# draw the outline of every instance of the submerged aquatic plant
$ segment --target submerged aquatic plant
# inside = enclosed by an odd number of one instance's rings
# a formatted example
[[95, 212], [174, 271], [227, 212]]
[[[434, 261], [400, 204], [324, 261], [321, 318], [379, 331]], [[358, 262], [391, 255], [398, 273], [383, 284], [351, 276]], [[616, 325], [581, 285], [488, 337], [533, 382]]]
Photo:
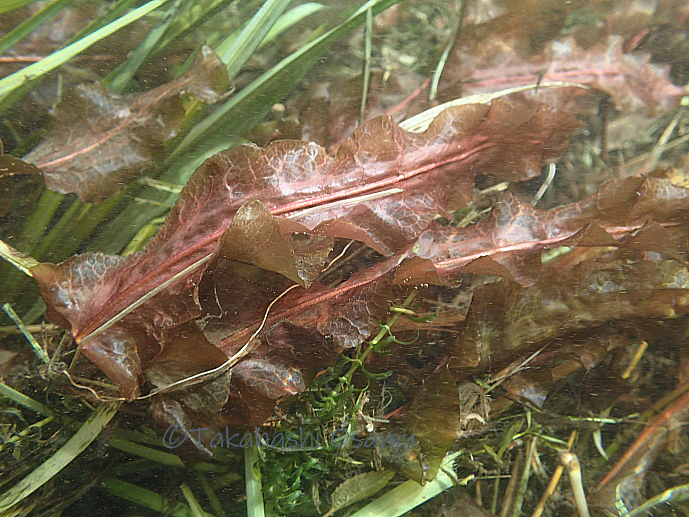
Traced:
[[[140, 466], [119, 465], [103, 475], [106, 490], [161, 512], [202, 515], [205, 503], [221, 516], [225, 511], [215, 492], [237, 480], [238, 459], [223, 433], [263, 427], [283, 434], [296, 427], [332, 440], [296, 450], [264, 441], [244, 452], [247, 507], [251, 515], [313, 512], [329, 506], [331, 514], [373, 495], [398, 473], [414, 480], [383, 496], [359, 514], [398, 515], [456, 482], [455, 467], [469, 469], [464, 482], [487, 473], [496, 478], [490, 497], [478, 495], [496, 513], [502, 474], [511, 471], [502, 513], [517, 515], [527, 504], [539, 446], [575, 465], [575, 435], [567, 441], [546, 403], [557, 383], [583, 369], [605, 369], [607, 357], [624, 356], [636, 340], [683, 333], [687, 312], [686, 225], [689, 196], [681, 171], [605, 179], [591, 173], [581, 194], [542, 199], [552, 181], [563, 181], [552, 163], [545, 182], [534, 196], [531, 179], [565, 152], [579, 123], [569, 111], [583, 113], [603, 90], [617, 102], [666, 109], [676, 106], [684, 90], [669, 83], [663, 70], [630, 59], [618, 44], [612, 54], [590, 44], [590, 70], [578, 70], [581, 55], [533, 77], [533, 65], [564, 43], [554, 38], [550, 46], [531, 33], [529, 45], [515, 43], [510, 19], [484, 28], [488, 41], [452, 37], [438, 70], [481, 57], [480, 88], [494, 82], [495, 63], [488, 58], [496, 37], [516, 71], [507, 82], [532, 85], [443, 104], [401, 123], [391, 113], [366, 118], [369, 103], [384, 106], [370, 86], [373, 16], [395, 2], [369, 1], [330, 31], [316, 30], [300, 48], [255, 77], [240, 76], [243, 66], [267, 39], [324, 6], [305, 3], [287, 13], [287, 0], [268, 0], [232, 34], [209, 35], [179, 61], [169, 82], [137, 94], [135, 81], [144, 64], [167, 54], [170, 44], [221, 7], [223, 2], [152, 1], [134, 9], [124, 0], [43, 62], [45, 71], [159, 6], [159, 16], [129, 57], [99, 83], [64, 91], [41, 143], [16, 141], [15, 152], [25, 157], [2, 160], [9, 245], [0, 242], [0, 252], [10, 263], [3, 272], [2, 290], [23, 317], [13, 316], [45, 365], [34, 378], [68, 393], [106, 402], [65, 446], [7, 493], [0, 506], [10, 512], [86, 448], [124, 400], [148, 410], [165, 441], [145, 432], [109, 428], [102, 438], [109, 448], [142, 458]], [[336, 94], [322, 113], [334, 120], [358, 119], [362, 123], [348, 135], [340, 128], [323, 137], [325, 144], [281, 139], [287, 120], [266, 127], [265, 147], [236, 145], [296, 83], [329, 44], [366, 19], [367, 27], [362, 102], [349, 114]], [[589, 500], [611, 511], [634, 511], [647, 469], [667, 433], [644, 433]], [[142, 481], [155, 463], [183, 468], [177, 453], [201, 473], [181, 486], [176, 501], [123, 480], [132, 473]], [[7, 387], [2, 393], [46, 418], [26, 428], [68, 427], [84, 419], [82, 397], [69, 397], [65, 415]], [[378, 430], [409, 432], [419, 441], [407, 446], [377, 445], [365, 454], [331, 438], [339, 428], [373, 437]], [[0, 111], [15, 107], [21, 95], [42, 78], [41, 66], [30, 66], [0, 80]], [[34, 340], [29, 326], [46, 308], [47, 320], [64, 328], [58, 347]], [[446, 458], [458, 438], [480, 436], [492, 417], [497, 437]], [[43, 177], [48, 188], [77, 194], [81, 200], [45, 189], [35, 211], [16, 206]], [[686, 418], [682, 394], [656, 421], [680, 425]], [[638, 352], [619, 378], [648, 387], [643, 377], [630, 380], [644, 351]], [[571, 468], [577, 506], [586, 513], [581, 474]], [[563, 31], [569, 6], [542, 14]], [[661, 138], [660, 149], [683, 118], [681, 106]], [[42, 301], [25, 289], [24, 274], [35, 279]], [[389, 306], [411, 294], [380, 331]], [[606, 458], [604, 438], [598, 428], [590, 438]], [[418, 92], [381, 111], [404, 110]], [[575, 76], [585, 86], [543, 82]], [[28, 214], [20, 232], [13, 227], [18, 213]], [[655, 149], [643, 169], [648, 171], [662, 153]], [[396, 407], [381, 415], [386, 392]], [[490, 416], [487, 392], [499, 394]], [[0, 40], [0, 47], [17, 40], [16, 32]], [[667, 495], [679, 500], [684, 492], [680, 486]], [[317, 99], [309, 98], [299, 113], [314, 107]], [[527, 409], [508, 412], [516, 399]], [[12, 426], [8, 443], [21, 443]], [[46, 18], [37, 14], [26, 27]], [[408, 306], [420, 292], [419, 306]]]

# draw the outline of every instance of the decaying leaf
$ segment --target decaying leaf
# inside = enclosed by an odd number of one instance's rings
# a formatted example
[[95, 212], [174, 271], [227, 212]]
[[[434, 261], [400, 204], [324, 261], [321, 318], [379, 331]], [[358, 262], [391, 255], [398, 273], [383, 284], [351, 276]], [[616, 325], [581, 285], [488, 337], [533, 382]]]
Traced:
[[677, 317], [689, 312], [689, 273], [685, 265], [673, 260], [654, 262], [631, 256], [609, 261], [586, 261], [570, 270], [550, 266], [538, 282], [530, 287], [521, 287], [513, 283], [501, 282], [478, 287], [475, 292], [465, 328], [451, 353], [450, 368], [458, 378], [489, 367], [496, 368], [517, 356], [523, 356], [544, 346], [585, 343], [587, 335], [600, 329], [624, 328], [627, 321], [650, 321]]
[[393, 471], [385, 470], [359, 474], [346, 480], [337, 487], [332, 495], [332, 503], [330, 511], [325, 514], [327, 516], [331, 515], [335, 512], [350, 505], [367, 498], [375, 494], [387, 485], [394, 475]]
[[5, 154], [0, 154], [0, 228], [16, 228], [19, 223], [26, 218], [28, 212], [35, 204], [44, 188], [44, 181], [40, 170], [34, 166], [24, 162], [18, 158]]
[[416, 450], [401, 446], [385, 448], [381, 451], [384, 463], [422, 484], [435, 478], [442, 460], [450, 448], [455, 442], [460, 429], [461, 410], [458, 392], [454, 377], [450, 373], [445, 365], [441, 365], [437, 370], [428, 376], [402, 417], [399, 426], [403, 433], [410, 433], [413, 443], [418, 446]]
[[204, 48], [191, 68], [180, 78], [142, 94], [119, 97], [109, 93], [102, 84], [80, 85], [64, 93], [60, 102], [54, 109], [52, 125], [42, 143], [23, 158], [43, 170], [47, 187], [61, 193], [76, 193], [85, 202], [98, 202], [123, 189], [133, 179], [152, 171], [162, 156], [164, 141], [175, 136], [180, 128], [185, 114], [180, 94], [187, 93], [204, 102], [214, 102], [227, 90], [228, 82], [224, 66], [209, 47]]

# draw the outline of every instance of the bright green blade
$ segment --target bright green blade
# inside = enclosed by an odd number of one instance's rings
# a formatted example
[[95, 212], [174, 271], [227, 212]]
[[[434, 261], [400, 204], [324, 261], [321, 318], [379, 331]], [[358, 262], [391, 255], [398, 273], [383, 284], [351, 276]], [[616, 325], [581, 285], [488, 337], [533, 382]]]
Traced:
[[244, 28], [240, 34], [229, 43], [222, 42], [214, 49], [220, 58], [226, 65], [230, 81], [236, 76], [241, 68], [257, 48], [292, 0], [267, 0]]
[[14, 90], [20, 87], [27, 82], [43, 75], [56, 68], [95, 43], [135, 21], [140, 19], [154, 10], [165, 4], [169, 0], [151, 0], [142, 6], [116, 20], [96, 31], [64, 48], [0, 80], [0, 101]]
[[0, 3], [0, 14], [22, 7], [37, 0], [2, 0]]

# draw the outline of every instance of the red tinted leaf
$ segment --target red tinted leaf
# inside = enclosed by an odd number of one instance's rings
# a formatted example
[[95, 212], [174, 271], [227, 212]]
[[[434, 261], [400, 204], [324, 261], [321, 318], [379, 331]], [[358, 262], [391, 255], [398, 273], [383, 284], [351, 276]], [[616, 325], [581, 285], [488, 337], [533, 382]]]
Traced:
[[[377, 330], [387, 310], [390, 297], [391, 274], [372, 279], [359, 274], [336, 288], [315, 285], [310, 288], [293, 291], [275, 306], [266, 322], [265, 329], [258, 335], [259, 345], [247, 358], [234, 366], [230, 372], [231, 386], [230, 398], [221, 415], [215, 416], [214, 402], [218, 400], [218, 388], [209, 393], [205, 386], [201, 392], [191, 391], [197, 401], [207, 398], [209, 403], [187, 406], [188, 393], [181, 399], [185, 406], [173, 405], [169, 412], [159, 405], [157, 411], [159, 421], [169, 425], [181, 417], [176, 412], [191, 409], [196, 426], [204, 418], [214, 417], [216, 425], [246, 430], [261, 424], [269, 416], [278, 400], [304, 391], [318, 372], [330, 365], [344, 348], [355, 347]], [[202, 372], [198, 358], [189, 358], [198, 352], [193, 341], [186, 341], [184, 352], [169, 357], [166, 347], [160, 356], [166, 359], [152, 361], [152, 367], [157, 378], [163, 373], [168, 381]], [[250, 322], [241, 330], [215, 342], [217, 354], [230, 356], [246, 344], [258, 325], [256, 318], [247, 318]], [[223, 363], [218, 359], [213, 358], [205, 364], [209, 369]], [[173, 376], [164, 373], [174, 359]], [[174, 392], [165, 395], [165, 400], [178, 397]], [[213, 354], [206, 354], [204, 344], [199, 352], [209, 357]], [[208, 343], [204, 338], [198, 342]], [[218, 339], [217, 333], [211, 338]]]
[[[642, 53], [623, 53], [623, 37], [611, 36], [605, 41], [584, 51], [572, 38], [553, 41], [537, 56], [523, 57], [518, 51], [507, 46], [502, 46], [488, 38], [485, 43], [470, 51], [458, 50], [449, 64], [450, 68], [449, 77], [459, 77], [462, 82], [463, 95], [468, 95], [493, 92], [501, 89], [543, 82], [560, 81], [583, 84], [605, 92], [610, 95], [618, 109], [635, 110], [642, 108], [665, 111], [676, 105], [686, 93], [682, 87], [672, 84], [669, 79], [667, 67], [651, 64], [649, 55]], [[586, 94], [585, 90], [576, 90], [575, 95]], [[471, 41], [468, 45], [472, 46], [476, 43]]]
[[[390, 288], [392, 278], [389, 274], [373, 280], [358, 275], [336, 288], [313, 286], [308, 290], [293, 291], [277, 305], [266, 323], [266, 330], [259, 334], [261, 345], [251, 354], [249, 363], [233, 368], [233, 384], [251, 388], [253, 400], [270, 411], [277, 399], [302, 391], [308, 386], [317, 373], [331, 364], [343, 349], [357, 346], [377, 330], [387, 310], [391, 295]], [[229, 355], [245, 343], [253, 325], [218, 342], [217, 346]], [[244, 412], [252, 413], [251, 400], [236, 400], [233, 404]]]
[[[423, 232], [407, 256], [418, 258], [401, 264], [396, 280], [403, 282], [439, 282], [454, 283], [462, 271], [503, 276], [527, 285], [533, 282], [535, 269], [540, 261], [540, 250], [566, 245], [597, 246], [627, 246], [677, 256], [678, 248], [668, 231], [686, 220], [689, 213], [689, 189], [674, 186], [668, 179], [634, 177], [609, 182], [603, 185], [599, 192], [579, 202], [548, 210], [538, 210], [508, 194], [499, 202], [487, 219], [473, 226], [462, 228], [434, 226]], [[656, 221], [648, 228], [653, 230], [653, 236], [641, 231], [650, 221]]]
[[294, 395], [303, 392], [307, 386], [302, 375], [298, 369], [273, 363], [269, 361], [260, 359], [248, 359], [238, 364], [233, 370], [233, 375], [238, 375], [250, 381], [256, 388], [260, 392], [269, 399], [273, 400], [277, 400], [288, 395]]
[[[167, 277], [168, 282], [158, 283], [160, 290], [146, 289], [156, 278], [155, 271], [146, 271], [136, 259], [90, 253], [73, 257], [58, 265], [40, 264], [32, 268], [31, 272], [38, 284], [40, 292], [48, 307], [46, 313], [49, 319], [69, 328], [82, 349], [83, 353], [120, 386], [127, 398], [137, 398], [142, 367], [160, 351], [159, 342], [163, 328], [174, 326], [194, 318], [200, 314], [195, 286], [200, 282], [201, 275], [212, 255], [195, 262], [178, 279], [171, 275]], [[133, 280], [131, 297], [123, 300], [119, 297], [126, 286], [126, 280]], [[153, 291], [156, 295], [147, 297]]]
[[[159, 232], [142, 253], [124, 259], [94, 254], [75, 257], [58, 266], [43, 264], [32, 270], [53, 320], [68, 324], [84, 353], [121, 384], [128, 398], [136, 398], [141, 367], [159, 352], [162, 330], [201, 316], [197, 290], [203, 273], [217, 254], [240, 206], [253, 198], [264, 202], [274, 214], [286, 215], [301, 224], [286, 221], [283, 226], [297, 232], [307, 227], [322, 235], [358, 238], [389, 254], [416, 238], [436, 213], [457, 204], [457, 197], [468, 197], [473, 188], [474, 169], [497, 172], [512, 178], [526, 178], [538, 173], [541, 159], [559, 154], [576, 122], [566, 115], [505, 100], [495, 100], [492, 106], [472, 105], [453, 108], [439, 115], [424, 134], [405, 133], [387, 117], [376, 118], [357, 130], [332, 159], [318, 145], [299, 142], [277, 142], [265, 150], [247, 146], [230, 149], [210, 158], [193, 174]], [[298, 250], [293, 257], [260, 206], [253, 217], [248, 206], [236, 228], [241, 239], [254, 223], [266, 224], [272, 235], [268, 240], [281, 249], [280, 256], [293, 262], [300, 279], [307, 285], [322, 258], [321, 252]], [[391, 187], [402, 188], [404, 192], [363, 202], [356, 197], [380, 192]], [[261, 266], [277, 269], [293, 266], [278, 265], [263, 253], [240, 259], [257, 261]], [[340, 347], [351, 346], [349, 333], [331, 329]], [[257, 251], [261, 246], [256, 242], [241, 252]], [[235, 258], [231, 248], [235, 241], [225, 253]], [[118, 359], [121, 349], [126, 361]]]
[[425, 379], [423, 384], [410, 406], [406, 410], [401, 422], [400, 427], [403, 433], [411, 433], [415, 441], [420, 443], [423, 456], [423, 462], [428, 462], [424, 469], [420, 461], [404, 463], [401, 470], [404, 474], [420, 483], [434, 479], [441, 462], [447, 452], [454, 444], [460, 429], [460, 422], [461, 414], [459, 393], [454, 379], [450, 374], [446, 366], [443, 365]]
[[268, 271], [274, 271], [304, 286], [310, 285], [322, 270], [328, 255], [332, 249], [332, 238], [319, 238], [297, 243], [298, 249], [294, 249], [296, 243], [290, 242], [291, 238], [282, 234], [277, 221], [264, 204], [257, 200], [246, 202], [237, 212], [228, 230], [221, 256], [225, 259], [239, 261], [254, 265]]
[[[148, 364], [145, 373], [148, 380], [155, 386], [159, 388], [164, 387], [193, 375], [208, 371], [221, 365], [228, 359], [221, 351], [207, 341], [204, 335], [194, 322], [188, 322], [165, 332], [163, 340], [163, 350], [155, 359]], [[183, 403], [185, 407], [193, 411], [214, 414], [220, 411], [227, 402], [230, 392], [230, 375], [226, 373], [186, 390], [178, 390], [168, 394]]]
[[[223, 212], [229, 219], [244, 202], [253, 199], [261, 200], [274, 215], [287, 216], [319, 234], [361, 240], [381, 253], [390, 255], [415, 239], [436, 214], [459, 208], [472, 196], [474, 172], [493, 173], [510, 180], [525, 179], [539, 175], [541, 161], [559, 155], [564, 149], [577, 121], [566, 114], [499, 98], [491, 105], [469, 105], [450, 108], [439, 115], [424, 133], [410, 133], [402, 130], [388, 117], [378, 117], [358, 128], [332, 158], [317, 144], [292, 141], [276, 141], [266, 149], [244, 146], [221, 152], [207, 160], [196, 172], [190, 181], [216, 191], [216, 199], [206, 208], [212, 212]], [[223, 226], [230, 224], [225, 220], [217, 220], [216, 225]]]
[[[315, 284], [309, 289], [296, 289], [279, 301], [271, 311], [265, 325], [265, 330], [259, 336], [262, 341], [270, 345], [270, 354], [275, 353], [283, 345], [289, 348], [294, 346], [292, 335], [299, 328], [313, 330], [321, 336], [319, 340], [333, 340], [326, 355], [336, 355], [344, 349], [355, 347], [365, 340], [379, 325], [387, 310], [390, 297], [391, 274], [370, 274], [370, 270], [365, 270], [335, 288]], [[246, 343], [258, 325], [258, 320], [238, 332], [219, 340], [215, 344], [229, 355], [233, 353]], [[306, 351], [297, 346], [288, 353], [308, 362], [310, 354], [314, 354], [314, 364], [320, 362], [318, 356], [324, 352], [317, 346], [313, 351]]]
[[206, 46], [190, 70], [178, 79], [142, 94], [120, 97], [112, 96], [101, 84], [81, 85], [66, 92], [55, 110], [53, 124], [44, 141], [24, 158], [37, 166], [44, 172], [47, 188], [63, 193], [76, 193], [84, 202], [98, 202], [124, 188], [132, 179], [151, 172], [162, 155], [164, 141], [176, 135], [184, 118], [184, 111], [180, 94], [187, 92], [203, 102], [215, 102], [228, 86], [223, 63]]

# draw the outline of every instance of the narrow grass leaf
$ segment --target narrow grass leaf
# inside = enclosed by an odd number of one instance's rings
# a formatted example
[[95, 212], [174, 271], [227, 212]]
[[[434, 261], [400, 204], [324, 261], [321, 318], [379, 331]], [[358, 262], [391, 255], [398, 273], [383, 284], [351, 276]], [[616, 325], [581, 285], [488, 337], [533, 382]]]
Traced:
[[114, 71], [108, 88], [112, 93], [121, 94], [125, 89], [140, 66], [148, 60], [157, 43], [163, 36], [178, 13], [182, 0], [174, 0], [165, 13], [163, 18], [148, 34], [135, 50], [131, 54], [125, 62]]
[[258, 450], [254, 447], [245, 447], [245, 474], [246, 486], [247, 508], [247, 517], [265, 517], [262, 490], [262, 484], [260, 474], [257, 470], [256, 465], [259, 459]]
[[34, 411], [44, 416], [49, 417], [53, 415], [52, 411], [42, 404], [1, 382], [0, 383], [0, 396], [3, 396], [11, 400], [16, 403]]
[[[166, 466], [181, 468], [185, 468], [184, 464], [178, 456], [169, 452], [162, 451], [136, 443], [130, 441], [119, 437], [114, 437], [108, 442], [108, 446], [126, 453], [132, 455], [147, 459]], [[198, 463], [192, 468], [197, 471], [212, 472], [225, 471], [224, 467], [208, 463]]]
[[92, 415], [69, 441], [52, 456], [13, 487], [2, 495], [0, 499], [0, 513], [6, 512], [20, 502], [25, 499], [48, 482], [90, 445], [93, 440], [97, 437], [105, 426], [114, 416], [119, 408], [120, 403], [100, 405]]
[[[230, 4], [232, 0], [187, 0], [186, 4], [174, 18], [171, 22], [165, 34], [159, 39], [150, 55], [156, 56], [172, 43], [178, 40], [202, 23], [206, 21], [211, 15], [225, 8], [225, 4]], [[243, 10], [257, 1], [253, 0], [247, 6], [243, 6]], [[206, 40], [206, 45], [213, 46], [211, 41]]]
[[298, 6], [290, 10], [281, 16], [271, 28], [260, 44], [261, 47], [271, 42], [287, 29], [309, 16], [319, 11], [323, 10], [325, 6], [321, 4], [313, 2], [309, 2]]
[[0, 14], [19, 8], [34, 2], [35, 0], [5, 0], [0, 3]]
[[135, 21], [140, 19], [154, 10], [165, 4], [169, 0], [152, 0], [122, 17], [57, 52], [53, 53], [39, 61], [20, 70], [0, 80], [0, 100], [17, 88], [29, 81], [45, 74], [56, 68], [95, 43]]
[[458, 452], [448, 456], [444, 459], [440, 469], [433, 481], [427, 483], [423, 486], [414, 481], [409, 480], [386, 493], [355, 513], [350, 517], [398, 517], [408, 512], [446, 490], [454, 486], [453, 479], [445, 472], [452, 470], [452, 462], [461, 453]]
[[29, 342], [39, 358], [46, 364], [50, 363], [50, 358], [47, 353], [28, 330], [9, 303], [6, 303], [2, 305], [4, 311], [17, 326]]
[[[111, 494], [122, 499], [150, 509], [156, 512], [174, 517], [195, 517], [189, 506], [168, 499], [155, 492], [140, 487], [115, 478], [108, 478], [103, 481], [102, 486]], [[210, 513], [203, 512], [204, 517], [212, 517]]]
[[192, 491], [188, 484], [185, 483], [180, 486], [180, 488], [185, 498], [194, 517], [204, 517], [205, 513], [200, 505], [194, 496]]
[[[29, 34], [58, 12], [64, 7], [74, 0], [55, 0], [16, 27], [0, 39], [0, 54], [4, 54], [6, 50], [10, 48]], [[7, 2], [3, 2], [0, 6], [0, 13], [4, 12]]]
[[228, 75], [231, 81], [236, 76], [243, 65], [253, 53], [292, 0], [267, 0], [244, 28], [241, 33], [228, 44], [223, 41], [215, 50], [227, 67]]

